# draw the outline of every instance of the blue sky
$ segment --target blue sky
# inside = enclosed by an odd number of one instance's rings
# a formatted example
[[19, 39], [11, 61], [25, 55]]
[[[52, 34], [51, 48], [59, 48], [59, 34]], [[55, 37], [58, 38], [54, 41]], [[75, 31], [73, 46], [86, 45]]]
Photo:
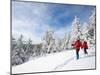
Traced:
[[80, 20], [81, 26], [84, 22], [88, 21], [88, 19], [92, 11], [96, 7], [92, 6], [75, 5], [67, 4], [54, 4], [44, 3], [28, 2], [24, 2], [12, 1], [12, 32], [15, 37], [16, 37], [21, 34], [23, 34], [26, 38], [30, 38], [36, 42], [37, 42], [37, 43], [41, 41], [41, 37], [43, 37], [44, 33], [47, 29], [53, 29], [51, 30], [55, 31], [55, 35], [57, 35], [59, 37], [63, 36], [64, 34], [69, 32], [71, 29], [71, 25], [74, 18], [76, 16], [81, 19]]

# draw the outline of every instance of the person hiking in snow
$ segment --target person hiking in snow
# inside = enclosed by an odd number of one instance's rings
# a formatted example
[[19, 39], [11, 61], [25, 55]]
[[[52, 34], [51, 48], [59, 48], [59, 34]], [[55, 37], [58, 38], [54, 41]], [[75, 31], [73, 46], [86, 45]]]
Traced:
[[81, 41], [78, 39], [74, 42], [75, 43], [71, 45], [76, 49], [76, 58], [79, 59], [79, 53], [81, 46]]
[[82, 44], [82, 48], [84, 49], [84, 54], [88, 54], [87, 50], [88, 48], [87, 42], [84, 40]]

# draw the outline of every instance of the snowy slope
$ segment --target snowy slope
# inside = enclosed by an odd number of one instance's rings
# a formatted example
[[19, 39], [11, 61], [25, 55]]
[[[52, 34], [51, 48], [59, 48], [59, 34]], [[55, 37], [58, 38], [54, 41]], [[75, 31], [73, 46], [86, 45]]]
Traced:
[[58, 53], [51, 54], [44, 56], [41, 57], [33, 60], [30, 60], [30, 61], [18, 66], [12, 67], [12, 72], [13, 74], [18, 73], [22, 73], [37, 72], [41, 72], [54, 71], [69, 70], [73, 70], [78, 69], [76, 70], [81, 69], [94, 69], [95, 67], [95, 52], [94, 47], [93, 49], [89, 49], [88, 52], [89, 54], [88, 55], [84, 55], [82, 49], [80, 52], [80, 59], [78, 60], [76, 60], [75, 54], [75, 50], [65, 51]]

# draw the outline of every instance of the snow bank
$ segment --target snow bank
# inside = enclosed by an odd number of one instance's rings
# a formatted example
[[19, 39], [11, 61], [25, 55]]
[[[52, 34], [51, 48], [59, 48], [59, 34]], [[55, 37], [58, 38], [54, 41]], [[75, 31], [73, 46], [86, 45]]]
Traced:
[[88, 55], [84, 55], [82, 49], [80, 52], [80, 59], [78, 60], [76, 60], [75, 50], [64, 51], [59, 53], [55, 53], [45, 56], [43, 56], [41, 57], [30, 61], [18, 66], [12, 67], [12, 72], [13, 74], [20, 73], [25, 73], [36, 72], [40, 72], [55, 71], [67, 70], [71, 70], [86, 69], [91, 69], [95, 68], [95, 50], [93, 50], [89, 49], [88, 52], [89, 54]]

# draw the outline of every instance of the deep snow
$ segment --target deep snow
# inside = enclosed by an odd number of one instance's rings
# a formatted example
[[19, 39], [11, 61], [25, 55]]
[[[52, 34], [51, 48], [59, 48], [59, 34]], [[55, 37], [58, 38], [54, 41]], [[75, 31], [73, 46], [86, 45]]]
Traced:
[[40, 72], [55, 71], [69, 70], [73, 70], [86, 69], [94, 69], [95, 67], [95, 49], [93, 48], [89, 49], [88, 50], [88, 55], [85, 55], [83, 52], [83, 50], [80, 50], [80, 59], [78, 60], [76, 60], [76, 54], [75, 50], [67, 50], [57, 53], [55, 53], [47, 55], [40, 57], [39, 57], [36, 59], [31, 60], [21, 65], [16, 66], [12, 67], [12, 72], [13, 74], [20, 73], [27, 73], [36, 72]]

